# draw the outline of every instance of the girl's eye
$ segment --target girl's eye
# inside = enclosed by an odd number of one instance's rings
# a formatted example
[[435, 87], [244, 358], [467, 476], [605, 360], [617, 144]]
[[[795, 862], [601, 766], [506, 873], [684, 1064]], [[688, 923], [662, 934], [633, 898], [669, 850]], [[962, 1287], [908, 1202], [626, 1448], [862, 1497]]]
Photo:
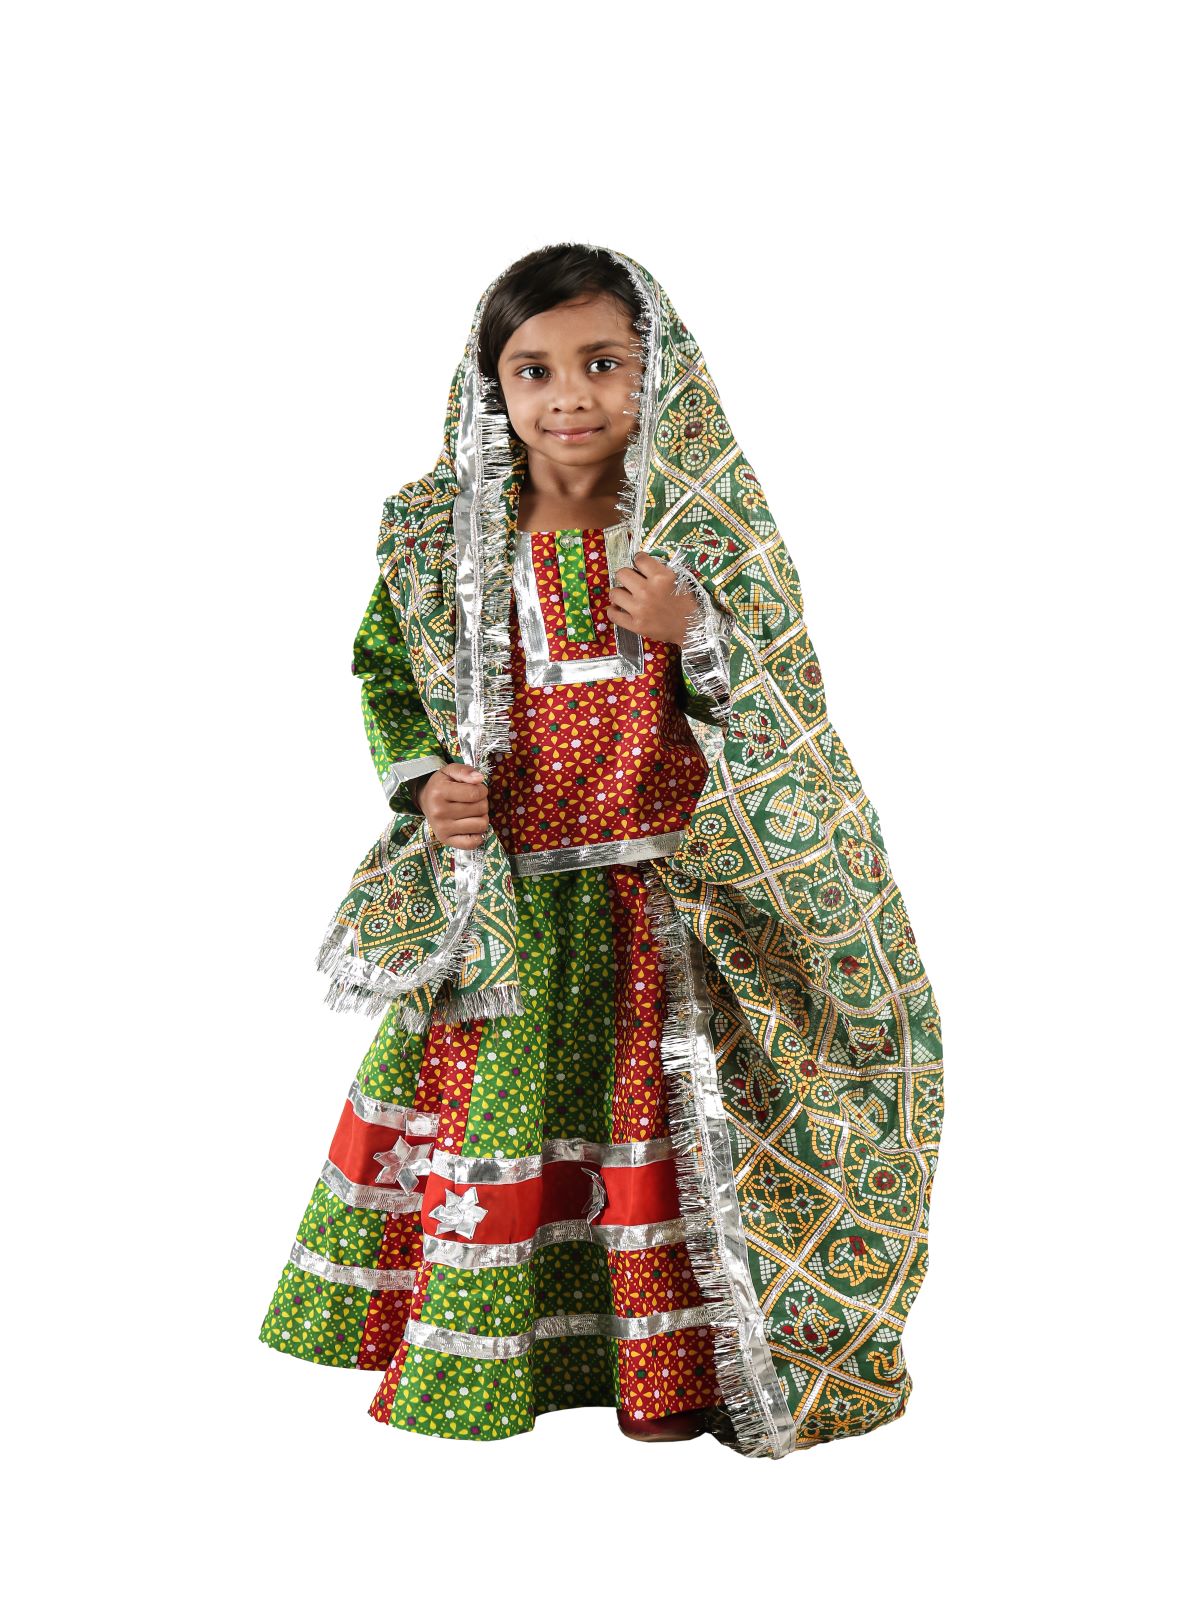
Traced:
[[[547, 369], [540, 364], [529, 364], [517, 370], [516, 376], [521, 377], [529, 373], [535, 373], [544, 374]], [[606, 362], [610, 364], [609, 370], [620, 365], [618, 358], [610, 357], [599, 357], [589, 364], [594, 366], [597, 362]]]

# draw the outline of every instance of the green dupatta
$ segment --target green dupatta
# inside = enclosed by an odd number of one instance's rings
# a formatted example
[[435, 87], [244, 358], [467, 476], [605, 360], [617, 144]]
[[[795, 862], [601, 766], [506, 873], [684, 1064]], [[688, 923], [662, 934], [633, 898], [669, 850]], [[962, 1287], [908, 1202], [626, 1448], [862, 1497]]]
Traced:
[[[666, 558], [702, 603], [684, 644], [691, 697], [685, 709], [710, 761], [710, 774], [678, 851], [649, 863], [654, 925], [662, 946], [670, 999], [663, 1046], [682, 1204], [696, 1276], [720, 1308], [719, 1375], [741, 1453], [777, 1457], [828, 1438], [867, 1431], [903, 1413], [911, 1387], [899, 1336], [926, 1269], [928, 1208], [941, 1124], [940, 1016], [875, 812], [827, 712], [823, 676], [804, 620], [800, 583], [757, 478], [737, 443], [697, 342], [647, 269], [613, 250], [637, 291], [644, 372], [618, 509], [633, 545]], [[488, 766], [508, 746], [510, 593], [518, 501], [528, 457], [476, 362], [476, 338], [491, 285], [480, 298], [447, 401], [442, 451], [432, 470], [385, 501], [378, 545], [379, 577], [353, 647], [368, 740], [393, 816], [357, 869], [318, 952], [331, 1006], [378, 1014], [395, 1003], [403, 1027], [520, 1011], [513, 872], [494, 832], [474, 851], [441, 846], [408, 795], [407, 780], [453, 759]]]

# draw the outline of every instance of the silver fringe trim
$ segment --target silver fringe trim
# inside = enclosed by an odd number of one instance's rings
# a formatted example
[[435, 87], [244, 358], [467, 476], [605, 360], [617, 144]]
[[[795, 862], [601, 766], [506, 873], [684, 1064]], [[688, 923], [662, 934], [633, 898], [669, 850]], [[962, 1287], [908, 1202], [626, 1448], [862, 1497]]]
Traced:
[[[451, 972], [459, 967], [475, 941], [471, 921], [475, 901], [463, 902], [460, 884], [455, 909], [440, 943], [429, 956], [400, 976], [354, 954], [356, 930], [332, 918], [317, 955], [317, 969], [333, 978], [325, 1002], [335, 1013], [348, 1011], [378, 1017], [396, 1001], [427, 984], [437, 988]], [[430, 1014], [409, 1002], [401, 1012], [401, 1024], [414, 1034], [427, 1032]], [[410, 828], [414, 818], [406, 816], [389, 825], [389, 835], [398, 827]], [[420, 827], [429, 828], [426, 819], [420, 818]], [[480, 866], [476, 862], [475, 877], [477, 886]], [[456, 856], [471, 853], [457, 850]]]
[[[478, 320], [472, 329], [466, 354], [456, 446], [456, 469], [459, 486], [452, 511], [457, 554], [455, 672], [456, 720], [461, 757], [487, 775], [493, 757], [509, 749], [512, 690], [510, 659], [511, 558], [502, 490], [512, 464], [512, 448], [497, 385], [479, 371], [477, 352]], [[488, 844], [475, 849], [454, 849], [455, 911], [438, 950], [405, 983], [406, 990], [427, 984], [437, 987], [460, 972], [475, 946], [474, 915]], [[403, 1007], [400, 1024], [412, 1033], [426, 1033], [434, 1016], [447, 1022], [522, 1013], [519, 982], [475, 993], [452, 995], [429, 1016], [410, 1004]], [[501, 849], [493, 834], [490, 848]]]
[[711, 712], [716, 720], [727, 721], [731, 710], [731, 693], [728, 640], [733, 620], [717, 607], [702, 581], [683, 563], [677, 550], [666, 563], [676, 571], [675, 593], [689, 588], [699, 607], [686, 626], [681, 648], [681, 659], [689, 678], [699, 694], [712, 701]]
[[661, 389], [661, 316], [656, 294], [652, 293], [634, 263], [620, 252], [606, 248], [605, 252], [628, 273], [641, 306], [641, 313], [634, 321], [635, 332], [640, 337], [643, 371], [640, 385], [629, 394], [635, 405], [635, 419], [628, 439], [623, 463], [624, 477], [616, 502], [617, 520], [626, 525], [630, 534], [629, 560], [640, 550], [655, 424]]
[[444, 1023], [461, 1023], [510, 1015], [521, 1015], [524, 1009], [517, 984], [504, 984], [478, 993], [451, 991], [436, 998], [430, 1012], [408, 1003], [398, 1009], [395, 1020], [398, 1026], [410, 1034], [426, 1036], [433, 1025]]
[[415, 1035], [427, 1035], [433, 1020], [432, 1015], [418, 1007], [406, 1003], [397, 1011], [395, 1020], [399, 1026], [409, 1033]]
[[711, 1309], [707, 1304], [637, 1317], [622, 1317], [601, 1313], [577, 1313], [539, 1318], [529, 1330], [514, 1335], [492, 1336], [466, 1333], [409, 1318], [403, 1337], [405, 1343], [442, 1353], [477, 1359], [511, 1359], [526, 1354], [538, 1339], [578, 1336], [596, 1336], [628, 1340], [649, 1338], [661, 1333], [711, 1325]]
[[[457, 555], [455, 672], [456, 722], [462, 760], [487, 773], [493, 756], [508, 749], [512, 691], [510, 661], [511, 561], [507, 536], [507, 518], [501, 493], [513, 460], [507, 421], [494, 381], [480, 373], [477, 354], [478, 321], [473, 325], [466, 353], [456, 445], [456, 469], [459, 487], [452, 510]], [[474, 913], [483, 872], [486, 847], [454, 849], [455, 908], [437, 948], [414, 969], [398, 977], [343, 950], [352, 931], [332, 922], [318, 956], [317, 967], [334, 978], [326, 999], [332, 1010], [378, 1015], [402, 995], [428, 985], [436, 990], [459, 973], [475, 945]], [[462, 1013], [488, 1016], [521, 1013], [519, 987], [506, 994], [502, 988], [454, 1002]], [[401, 1025], [414, 1034], [427, 1034], [432, 1016], [410, 1001], [400, 1012]]]
[[668, 997], [661, 1052], [667, 1096], [667, 1115], [675, 1150], [678, 1188], [691, 1264], [702, 1292], [712, 1300], [717, 1377], [736, 1437], [731, 1447], [748, 1456], [780, 1458], [796, 1448], [796, 1430], [766, 1342], [765, 1320], [753, 1288], [733, 1169], [732, 1153], [709, 1028], [710, 1007], [697, 941], [652, 868], [642, 869], [647, 889], [647, 919], [659, 949]]
[[380, 967], [353, 955], [354, 929], [335, 918], [328, 925], [316, 958], [317, 970], [333, 978], [324, 1002], [335, 1012], [355, 1012], [372, 1016], [380, 1016], [402, 992], [395, 978]]
[[519, 986], [515, 984], [494, 985], [488, 990], [476, 992], [451, 992], [435, 1003], [431, 1021], [435, 1023], [460, 1023], [509, 1015], [522, 1015], [523, 1007]]

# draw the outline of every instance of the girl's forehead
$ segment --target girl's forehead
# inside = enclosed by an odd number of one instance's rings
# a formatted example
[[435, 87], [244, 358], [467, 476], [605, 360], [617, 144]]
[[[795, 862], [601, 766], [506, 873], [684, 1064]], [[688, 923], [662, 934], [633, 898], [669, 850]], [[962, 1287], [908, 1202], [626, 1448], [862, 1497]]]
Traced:
[[587, 346], [616, 341], [624, 345], [636, 342], [633, 321], [626, 307], [610, 295], [593, 295], [559, 304], [527, 319], [516, 328], [506, 343], [505, 354], [546, 354], [553, 346], [560, 354], [587, 354]]

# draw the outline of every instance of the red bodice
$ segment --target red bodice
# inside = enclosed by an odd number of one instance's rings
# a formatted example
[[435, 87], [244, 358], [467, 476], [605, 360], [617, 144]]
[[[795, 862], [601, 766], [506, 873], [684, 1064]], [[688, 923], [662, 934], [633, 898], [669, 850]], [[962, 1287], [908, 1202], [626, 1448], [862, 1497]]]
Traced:
[[605, 614], [611, 577], [627, 560], [627, 542], [620, 524], [616, 528], [519, 532], [510, 616], [512, 647], [511, 748], [494, 762], [489, 781], [489, 819], [518, 873], [552, 871], [643, 859], [675, 850], [708, 775], [708, 763], [683, 713], [680, 647], [616, 629]]

